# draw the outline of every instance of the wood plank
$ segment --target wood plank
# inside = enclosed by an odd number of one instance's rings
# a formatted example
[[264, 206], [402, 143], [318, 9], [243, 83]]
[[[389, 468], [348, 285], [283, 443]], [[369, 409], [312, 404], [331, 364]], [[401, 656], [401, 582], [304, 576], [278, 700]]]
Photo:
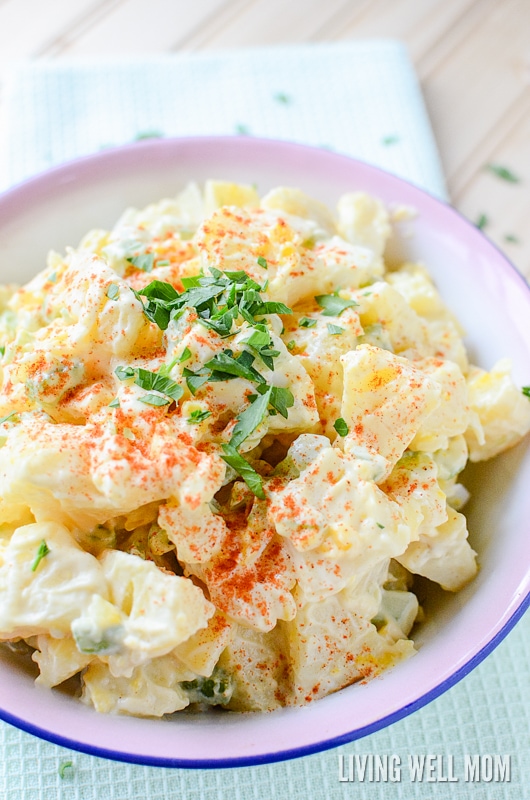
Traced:
[[82, 30], [75, 30], [58, 42], [53, 54], [82, 56], [99, 55], [128, 55], [164, 52], [185, 40], [198, 28], [214, 16], [226, 5], [230, 5], [230, 0], [201, 0], [170, 2], [166, 0], [127, 0], [111, 10], [102, 19]]
[[346, 39], [354, 37], [369, 38], [393, 37], [399, 39], [407, 45], [412, 58], [415, 62], [429, 51], [433, 44], [444, 37], [449, 29], [455, 25], [476, 0], [413, 0], [395, 0], [391, 3], [386, 0], [373, 0], [368, 3], [350, 2], [342, 14], [338, 15], [319, 31], [319, 36], [331, 39]]
[[[530, 280], [530, 96], [522, 110], [520, 120], [501, 144], [489, 153], [489, 157], [457, 198], [457, 207], [470, 219], [475, 222], [482, 213], [487, 217], [488, 221], [484, 231], [508, 256], [521, 272]], [[510, 169], [519, 179], [519, 183], [511, 183], [497, 177], [483, 167], [487, 163], [500, 164]], [[513, 242], [505, 237], [515, 236], [517, 241]]]
[[514, 105], [520, 101], [526, 90], [525, 64], [530, 55], [530, 7], [527, 0], [504, 0], [500, 4], [492, 0], [486, 0], [482, 5], [489, 13], [483, 14], [472, 35], [453, 48], [428, 76], [424, 83], [424, 93], [442, 155], [446, 174], [450, 183], [458, 184], [458, 176], [481, 142], [489, 135], [495, 136], [495, 128]]
[[312, 38], [331, 17], [351, 4], [351, 0], [328, 0], [324, 3], [320, 0], [308, 0], [295, 2], [283, 0], [255, 0], [221, 28], [213, 31], [207, 35], [202, 35], [188, 44], [194, 47], [223, 48], [242, 46], [255, 46], [305, 41]]
[[11, 62], [39, 54], [53, 41], [82, 20], [98, 12], [104, 7], [108, 10], [117, 4], [120, 0], [58, 0], [48, 0], [36, 3], [35, 0], [6, 0], [0, 7], [0, 66], [4, 68]]

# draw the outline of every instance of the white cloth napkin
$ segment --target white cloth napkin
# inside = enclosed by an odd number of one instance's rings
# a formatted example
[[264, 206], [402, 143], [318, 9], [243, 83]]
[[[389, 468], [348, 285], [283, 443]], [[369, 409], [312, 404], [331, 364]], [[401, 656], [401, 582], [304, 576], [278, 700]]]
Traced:
[[367, 41], [354, 43], [283, 47], [190, 56], [165, 56], [123, 61], [25, 63], [14, 70], [6, 86], [7, 138], [1, 175], [4, 185], [11, 185], [54, 164], [153, 133], [169, 136], [228, 134], [240, 133], [296, 141], [328, 148], [374, 163], [442, 197], [446, 192], [432, 133], [415, 75], [404, 48], [397, 42]]
[[[402, 45], [388, 41], [365, 41], [337, 44], [273, 48], [202, 55], [160, 57], [121, 61], [31, 63], [17, 66], [6, 87], [6, 136], [0, 158], [4, 188], [62, 161], [153, 132], [168, 136], [242, 133], [284, 139], [332, 148], [381, 166], [444, 198], [445, 189], [436, 149], [416, 77]], [[528, 613], [496, 651], [466, 678], [436, 701], [397, 723], [354, 743], [289, 762], [214, 772], [161, 769], [112, 762], [56, 747], [0, 722], [0, 800], [52, 800], [59, 797], [80, 800], [253, 800], [310, 798], [314, 800], [343, 800], [348, 797], [371, 800], [523, 800], [530, 782], [530, 617]], [[340, 782], [339, 757], [397, 755], [405, 765], [408, 758], [425, 754], [454, 758], [458, 782], [412, 782], [405, 770], [401, 782], [366, 781], [353, 783]], [[464, 755], [508, 754], [511, 759], [511, 782], [479, 784], [462, 781]]]

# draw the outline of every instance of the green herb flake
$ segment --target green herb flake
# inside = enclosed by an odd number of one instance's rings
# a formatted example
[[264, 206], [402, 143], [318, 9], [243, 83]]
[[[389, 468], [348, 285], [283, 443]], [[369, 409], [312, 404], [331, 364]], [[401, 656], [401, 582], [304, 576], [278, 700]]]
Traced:
[[385, 527], [384, 525], [378, 522], [376, 523], [377, 525], [380, 529], [384, 529]]
[[2, 424], [7, 421], [11, 419], [16, 415], [19, 413], [17, 411], [13, 411], [1, 418], [0, 419], [0, 424]]
[[286, 420], [288, 417], [288, 409], [294, 406], [294, 397], [291, 391], [287, 388], [271, 386], [270, 400], [269, 401], [274, 410], [282, 415]]
[[400, 141], [400, 137], [395, 134], [391, 134], [393, 135], [388, 135], [382, 138], [381, 143], [385, 146], [390, 146], [396, 144]]
[[306, 328], [311, 328], [316, 326], [317, 325], [317, 321], [318, 320], [305, 317], [299, 319], [298, 323], [299, 327]]
[[250, 130], [248, 126], [244, 124], [240, 123], [238, 123], [235, 127], [235, 132], [239, 135], [246, 136], [250, 135]]
[[515, 244], [519, 244], [520, 242], [519, 238], [513, 234], [505, 234], [504, 239], [505, 242]]
[[170, 260], [166, 259], [161, 259], [156, 262], [156, 266], [159, 267], [165, 267], [170, 265]]
[[207, 410], [202, 411], [199, 409], [193, 411], [188, 418], [188, 422], [194, 424], [198, 424], [202, 422], [211, 416], [211, 412]]
[[513, 173], [510, 169], [502, 165], [494, 163], [491, 163], [486, 165], [485, 169], [487, 170], [499, 178], [505, 181], [512, 183], [518, 183], [520, 180], [518, 176]]
[[530, 399], [530, 386], [524, 386], [523, 388], [522, 386], [522, 394]]
[[171, 403], [170, 399], [157, 394], [152, 393], [148, 393], [138, 399], [142, 402], [149, 405], [160, 407], [167, 405]]
[[237, 448], [253, 433], [263, 420], [266, 414], [271, 394], [272, 388], [270, 386], [265, 393], [255, 399], [254, 402], [250, 403], [245, 410], [238, 415], [237, 422], [233, 430], [230, 442], [231, 447]]
[[111, 283], [108, 287], [106, 295], [110, 300], [116, 300], [119, 296], [119, 288], [117, 284], [113, 283]]
[[289, 351], [292, 352], [296, 347], [296, 343], [294, 340], [290, 340], [287, 344], [286, 346]]
[[178, 363], [183, 363], [191, 358], [192, 353], [188, 347], [185, 347], [185, 348], [180, 356], [178, 360]]
[[478, 229], [480, 230], [484, 230], [487, 226], [489, 224], [489, 220], [486, 214], [482, 213], [481, 213], [478, 218], [475, 224]]
[[329, 295], [320, 295], [315, 297], [315, 299], [318, 304], [323, 310], [322, 312], [324, 316], [340, 316], [345, 309], [359, 305], [356, 301], [342, 298], [336, 293]]
[[260, 499], [265, 500], [265, 495], [262, 483], [262, 478], [254, 469], [238, 452], [232, 444], [223, 444], [222, 449], [224, 454], [220, 457], [239, 474], [253, 493]]
[[340, 334], [344, 333], [344, 328], [341, 327], [330, 323], [328, 323], [327, 326], [328, 333], [331, 335], [340, 335]]
[[136, 134], [134, 138], [135, 141], [139, 141], [147, 139], [158, 138], [163, 138], [164, 134], [161, 131], [152, 129], [154, 130], [149, 130], [141, 131]]
[[279, 92], [274, 95], [274, 100], [279, 103], [285, 105], [289, 105], [292, 101], [292, 97], [287, 94], [283, 92]]
[[72, 761], [64, 761], [59, 765], [58, 772], [59, 776], [63, 781], [69, 774], [73, 774], [74, 765]]
[[258, 265], [264, 269], [268, 269], [268, 265], [267, 260], [262, 256], [258, 256], [257, 261]]
[[146, 253], [136, 256], [127, 258], [128, 262], [138, 269], [147, 273], [152, 272], [154, 264], [154, 253]]
[[113, 408], [120, 408], [120, 403], [119, 398], [116, 397], [115, 399], [111, 401], [108, 405], [108, 407]]
[[34, 572], [36, 571], [41, 561], [51, 552], [45, 540], [42, 540], [39, 545], [36, 555], [32, 563], [31, 567], [31, 571]]
[[343, 418], [338, 418], [335, 422], [333, 426], [338, 435], [342, 437], [346, 436], [349, 432], [349, 428], [346, 422]]
[[115, 373], [121, 382], [122, 381], [135, 377], [137, 371], [133, 368], [128, 366], [128, 367], [119, 366], [115, 369]]
[[177, 401], [182, 397], [184, 390], [178, 383], [167, 376], [163, 374], [152, 372], [141, 368], [137, 368], [118, 366], [114, 372], [121, 381], [135, 377], [134, 383], [144, 390], [159, 392], [170, 399], [161, 398], [157, 395], [149, 394], [139, 399], [143, 402], [148, 404], [160, 406], [169, 404], [171, 400]]

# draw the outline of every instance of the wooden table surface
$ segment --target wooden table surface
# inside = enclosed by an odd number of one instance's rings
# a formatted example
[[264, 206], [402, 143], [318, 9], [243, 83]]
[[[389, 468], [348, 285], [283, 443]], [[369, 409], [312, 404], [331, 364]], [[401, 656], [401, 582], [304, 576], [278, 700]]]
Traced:
[[[330, 41], [360, 38], [389, 37], [401, 39], [407, 46], [420, 79], [444, 167], [453, 204], [475, 223], [482, 218], [485, 233], [502, 248], [518, 268], [530, 279], [530, 0], [0, 0], [0, 82], [11, 62], [22, 59], [135, 54], [223, 49], [280, 43]], [[499, 175], [487, 168], [494, 163], [506, 169]]]

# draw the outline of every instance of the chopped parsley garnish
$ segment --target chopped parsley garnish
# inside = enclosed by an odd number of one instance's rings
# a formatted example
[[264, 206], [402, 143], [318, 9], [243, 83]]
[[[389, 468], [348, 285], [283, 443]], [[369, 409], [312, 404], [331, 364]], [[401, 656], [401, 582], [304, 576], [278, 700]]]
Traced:
[[188, 418], [188, 422], [194, 424], [198, 424], [206, 419], [211, 416], [211, 412], [207, 410], [202, 411], [199, 409], [193, 411]]
[[[143, 304], [145, 315], [162, 329], [166, 329], [171, 319], [180, 317], [186, 308], [194, 308], [200, 323], [216, 332], [224, 338], [234, 334], [234, 323], [241, 318], [254, 326], [259, 320], [255, 318], [275, 314], [292, 314], [291, 309], [281, 302], [263, 300], [260, 293], [265, 289], [243, 271], [223, 272], [213, 268], [211, 276], [198, 275], [183, 279], [184, 292], [178, 293], [171, 284], [155, 280], [135, 294]], [[148, 302], [143, 302], [144, 296]]]
[[144, 390], [159, 392], [167, 397], [161, 398], [159, 395], [149, 394], [139, 398], [142, 402], [152, 405], [161, 406], [169, 404], [172, 401], [178, 401], [182, 396], [184, 391], [182, 387], [175, 381], [163, 374], [153, 372], [140, 368], [124, 367], [118, 366], [114, 372], [121, 381], [135, 377], [134, 383]]
[[520, 239], [519, 241], [518, 237], [513, 234], [505, 234], [504, 239], [506, 242], [514, 244], [519, 244]]
[[325, 316], [340, 316], [345, 309], [359, 305], [356, 301], [342, 298], [336, 293], [329, 295], [321, 295], [314, 297], [319, 306], [323, 309], [322, 314]]
[[344, 328], [341, 327], [330, 323], [327, 324], [328, 333], [331, 335], [339, 335], [343, 333], [344, 333]]
[[108, 287], [106, 295], [111, 300], [116, 300], [119, 296], [119, 288], [117, 284], [113, 283], [111, 283]]
[[167, 397], [163, 397], [157, 394], [149, 393], [137, 399], [146, 404], [159, 407], [171, 404], [171, 399]]
[[67, 774], [71, 771], [73, 772], [74, 765], [72, 761], [64, 761], [59, 765], [58, 772], [60, 779], [64, 780]]
[[513, 183], [518, 183], [520, 179], [511, 170], [506, 167], [499, 164], [491, 163], [486, 165], [485, 169], [486, 169], [501, 179]]
[[115, 399], [111, 401], [108, 405], [108, 407], [114, 408], [118, 408], [120, 407], [120, 403], [119, 398], [116, 397]]
[[296, 343], [294, 340], [290, 340], [287, 344], [286, 346], [288, 350], [292, 352], [296, 347]]
[[42, 540], [39, 545], [36, 555], [32, 563], [31, 567], [31, 571], [34, 572], [36, 571], [41, 561], [51, 552], [45, 540]]
[[484, 230], [489, 223], [489, 220], [485, 213], [481, 213], [478, 218], [476, 222], [476, 227], [480, 230]]
[[257, 259], [257, 261], [258, 265], [265, 269], [268, 269], [268, 265], [267, 261], [263, 256], [259, 256]]
[[147, 139], [156, 138], [163, 138], [164, 134], [158, 130], [147, 130], [145, 131], [141, 131], [137, 133], [135, 137], [135, 141], [139, 141]]
[[[222, 445], [223, 458], [242, 478], [258, 497], [264, 499], [261, 477], [239, 452], [238, 448], [268, 415], [279, 414], [287, 419], [289, 410], [294, 404], [294, 397], [290, 389], [269, 385], [259, 368], [260, 363], [270, 370], [274, 371], [274, 359], [281, 355], [276, 348], [265, 317], [272, 314], [291, 314], [292, 310], [283, 303], [264, 299], [262, 295], [268, 284], [260, 285], [243, 271], [222, 271], [212, 268], [209, 275], [198, 275], [182, 278], [183, 292], [178, 292], [170, 283], [154, 280], [134, 295], [143, 305], [144, 314], [162, 330], [166, 330], [171, 320], [176, 320], [188, 309], [193, 309], [198, 323], [218, 334], [223, 339], [235, 336], [246, 322], [249, 327], [249, 336], [242, 343], [246, 348], [237, 355], [229, 348], [225, 348], [194, 370], [184, 367], [182, 373], [191, 394], [195, 395], [204, 384], [226, 381], [240, 378], [250, 382], [255, 388], [255, 394], [250, 396], [248, 406], [238, 415], [230, 443]], [[167, 405], [170, 401], [164, 398], [179, 400], [183, 393], [182, 387], [167, 376], [172, 366], [162, 368], [156, 373], [130, 367], [117, 367], [116, 374], [120, 380], [134, 379], [134, 383], [152, 392], [139, 399], [155, 405]], [[187, 421], [197, 423], [209, 416], [210, 412], [192, 412]], [[192, 356], [188, 347], [177, 360], [182, 363]], [[263, 268], [267, 267], [266, 259], [260, 256], [257, 261]]]
[[5, 353], [5, 345], [0, 345], [0, 354], [2, 357]]
[[225, 454], [221, 456], [225, 462], [235, 470], [243, 479], [252, 492], [260, 499], [265, 500], [265, 494], [263, 490], [262, 478], [237, 450], [232, 444], [223, 444], [222, 449]]
[[349, 428], [346, 422], [343, 418], [338, 418], [335, 422], [333, 426], [338, 435], [343, 437], [347, 435], [349, 431]]
[[257, 396], [254, 402], [250, 403], [244, 411], [239, 414], [238, 419], [231, 436], [230, 443], [232, 447], [237, 448], [250, 436], [263, 420], [266, 414], [270, 399], [272, 387], [269, 387], [263, 395]]
[[250, 130], [248, 126], [244, 124], [240, 123], [238, 123], [235, 127], [235, 132], [239, 135], [250, 135]]
[[523, 395], [524, 395], [530, 399], [530, 386], [524, 386], [523, 388], [522, 386], [522, 391]]
[[279, 103], [286, 105], [290, 104], [292, 100], [291, 97], [287, 94], [283, 92], [279, 92], [274, 95], [274, 99]]
[[299, 327], [307, 328], [311, 328], [317, 325], [317, 321], [318, 320], [305, 317], [303, 317], [299, 319], [298, 323]]
[[147, 253], [136, 256], [127, 258], [127, 261], [137, 268], [143, 271], [148, 273], [152, 272], [154, 264], [154, 253]]
[[1, 418], [0, 419], [0, 424], [1, 424], [9, 420], [13, 417], [19, 413], [17, 411], [13, 411]]
[[392, 135], [388, 135], [384, 137], [381, 141], [382, 145], [388, 146], [396, 144], [400, 141], [400, 137], [394, 134]]

